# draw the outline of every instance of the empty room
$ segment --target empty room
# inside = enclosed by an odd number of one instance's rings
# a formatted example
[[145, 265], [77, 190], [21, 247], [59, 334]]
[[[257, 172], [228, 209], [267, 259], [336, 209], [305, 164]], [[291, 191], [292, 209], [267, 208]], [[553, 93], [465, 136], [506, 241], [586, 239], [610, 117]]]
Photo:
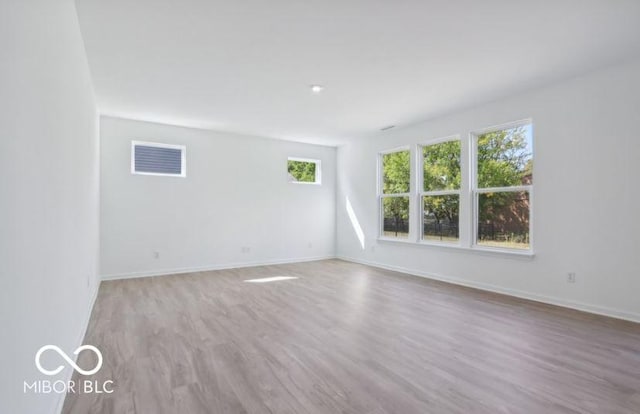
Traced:
[[640, 195], [636, 181], [640, 155], [640, 2], [636, 0], [479, 1], [301, 0], [0, 0], [0, 351], [0, 413], [263, 414], [640, 414]]

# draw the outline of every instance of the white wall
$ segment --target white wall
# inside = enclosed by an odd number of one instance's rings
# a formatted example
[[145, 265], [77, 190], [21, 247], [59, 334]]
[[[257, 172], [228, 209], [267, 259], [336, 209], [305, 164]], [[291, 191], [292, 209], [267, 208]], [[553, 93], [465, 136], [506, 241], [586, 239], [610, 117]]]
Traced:
[[[637, 218], [640, 204], [637, 180], [640, 145], [638, 122], [640, 115], [640, 60], [546, 88], [412, 126], [375, 135], [338, 148], [337, 251], [339, 256], [418, 274], [631, 319], [640, 320], [640, 278], [637, 273], [640, 268], [640, 222]], [[467, 137], [470, 131], [529, 117], [533, 118], [535, 159], [534, 176], [533, 224], [535, 258], [527, 259], [455, 249], [377, 241], [376, 155], [379, 151], [406, 144], [413, 144], [456, 134]], [[348, 198], [365, 236], [365, 249], [362, 248], [345, 207]], [[577, 284], [567, 284], [565, 274], [570, 271], [577, 272]]]
[[[7, 0], [0, 3], [0, 314], [2, 330], [0, 337], [0, 413], [50, 413], [59, 410], [63, 396], [55, 394], [23, 394], [23, 381], [66, 379], [73, 371], [68, 367], [55, 377], [44, 377], [34, 366], [34, 355], [42, 345], [55, 344], [71, 355], [81, 341], [98, 283], [98, 229], [99, 187], [97, 117], [90, 77], [73, 1], [69, 0]], [[61, 363], [56, 358], [50, 364]]]
[[[103, 117], [101, 121], [101, 273], [104, 278], [137, 276], [329, 257], [335, 255], [335, 148], [113, 118]], [[131, 140], [187, 145], [187, 178], [131, 175]], [[322, 160], [322, 186], [288, 183], [286, 169], [288, 155]], [[249, 252], [242, 253], [242, 247], [250, 248]]]

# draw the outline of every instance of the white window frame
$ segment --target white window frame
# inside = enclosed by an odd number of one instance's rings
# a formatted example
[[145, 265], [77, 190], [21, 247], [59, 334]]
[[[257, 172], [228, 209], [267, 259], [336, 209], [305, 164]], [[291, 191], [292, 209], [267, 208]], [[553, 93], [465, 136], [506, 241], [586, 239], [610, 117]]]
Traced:
[[[143, 141], [132, 140], [131, 145], [131, 174], [138, 175], [160, 176], [177, 177], [186, 177], [186, 145], [169, 144]], [[135, 167], [135, 149], [137, 145], [144, 146], [162, 148], [179, 149], [181, 152], [181, 173], [179, 174], [158, 173], [137, 171]]]
[[[408, 145], [382, 151], [378, 153], [377, 162], [377, 188], [378, 210], [378, 239], [399, 242], [411, 242], [412, 238], [412, 234], [414, 231], [412, 223], [412, 187], [411, 183], [413, 172], [412, 151], [411, 146]], [[403, 193], [398, 193], [384, 194], [383, 189], [384, 180], [383, 173], [383, 159], [384, 155], [404, 151], [409, 151], [409, 157], [410, 179], [409, 188], [409, 192]], [[407, 238], [400, 238], [385, 236], [384, 233], [384, 218], [383, 199], [392, 197], [407, 197], [409, 201], [409, 213], [408, 218], [409, 230]]]
[[[478, 151], [478, 136], [493, 132], [531, 125], [533, 136], [533, 123], [532, 119], [524, 119], [473, 131], [470, 135], [470, 200], [472, 200], [472, 210], [471, 224], [472, 228], [471, 237], [472, 237], [471, 244], [472, 249], [513, 253], [528, 254], [532, 254], [534, 250], [533, 224], [534, 216], [533, 202], [534, 198], [533, 185], [524, 185], [504, 187], [499, 187], [479, 188], [478, 185], [477, 159]], [[528, 192], [529, 196], [529, 249], [487, 246], [478, 243], [479, 205], [479, 195], [494, 192]], [[533, 176], [535, 176], [535, 151], [532, 147]]]
[[[463, 181], [460, 185], [460, 188], [453, 190], [424, 191], [424, 148], [427, 147], [447, 142], [458, 141], [460, 144], [460, 162], [461, 176], [463, 170], [462, 141], [460, 135], [452, 135], [445, 137], [439, 138], [418, 144], [416, 157], [417, 159], [416, 178], [419, 216], [418, 221], [419, 230], [418, 235], [418, 241], [423, 244], [429, 244], [441, 246], [461, 246], [461, 239], [460, 235], [461, 219], [463, 210], [462, 193]], [[459, 214], [458, 229], [459, 235], [458, 240], [454, 242], [450, 241], [441, 241], [426, 239], [424, 237], [424, 208], [423, 197], [428, 196], [442, 196], [444, 195], [457, 195], [459, 203]]]
[[[317, 159], [304, 158], [298, 157], [288, 157], [287, 162], [287, 176], [288, 182], [293, 184], [312, 185], [321, 185], [322, 181], [321, 160]], [[316, 165], [315, 170], [315, 181], [313, 182], [291, 181], [293, 180], [288, 179], [288, 161], [293, 161], [314, 163]]]

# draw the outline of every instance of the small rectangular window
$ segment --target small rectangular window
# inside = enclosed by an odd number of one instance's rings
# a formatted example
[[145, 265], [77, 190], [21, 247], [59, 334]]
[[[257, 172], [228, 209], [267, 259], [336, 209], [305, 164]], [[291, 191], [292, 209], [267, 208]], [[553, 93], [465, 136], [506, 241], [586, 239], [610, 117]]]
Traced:
[[504, 128], [495, 129], [474, 134], [475, 166], [475, 181], [474, 185], [475, 211], [474, 215], [476, 232], [475, 242], [476, 246], [493, 247], [509, 249], [531, 249], [530, 232], [530, 201], [533, 184], [533, 164], [532, 125], [528, 121]]
[[177, 145], [136, 141], [132, 141], [132, 147], [131, 170], [132, 174], [185, 177], [186, 175], [186, 147], [182, 145]]
[[307, 184], [321, 184], [321, 160], [299, 158], [289, 157], [287, 167], [289, 182]]
[[422, 172], [422, 189], [421, 193], [422, 221], [422, 240], [440, 242], [459, 242], [460, 188], [462, 179], [461, 168], [461, 148], [460, 139], [455, 139], [422, 146], [421, 168]]
[[379, 190], [381, 228], [380, 235], [384, 237], [404, 239], [408, 239], [409, 235], [410, 199], [410, 179], [411, 175], [410, 158], [410, 150], [400, 150], [381, 154], [380, 153], [379, 172], [381, 187]]

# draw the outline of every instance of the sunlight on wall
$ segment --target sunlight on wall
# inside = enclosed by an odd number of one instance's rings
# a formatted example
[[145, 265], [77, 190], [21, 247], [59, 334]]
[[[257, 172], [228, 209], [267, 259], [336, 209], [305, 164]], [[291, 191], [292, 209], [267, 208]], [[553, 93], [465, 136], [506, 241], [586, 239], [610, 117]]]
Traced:
[[362, 249], [365, 250], [365, 240], [363, 231], [356, 216], [349, 199], [346, 196], [346, 209], [352, 225], [359, 241]]

